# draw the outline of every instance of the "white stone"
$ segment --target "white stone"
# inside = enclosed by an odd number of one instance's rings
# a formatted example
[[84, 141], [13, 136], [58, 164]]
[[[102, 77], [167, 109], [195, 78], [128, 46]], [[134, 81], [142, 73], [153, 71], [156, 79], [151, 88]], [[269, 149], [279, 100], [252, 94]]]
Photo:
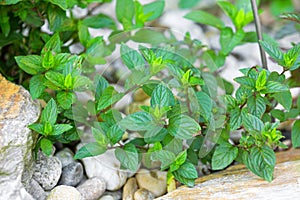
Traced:
[[61, 185], [56, 187], [52, 190], [47, 198], [47, 200], [83, 200], [82, 196], [81, 195], [77, 189], [71, 186], [70, 186]]
[[98, 199], [104, 193], [106, 188], [106, 184], [104, 180], [102, 178], [98, 177], [94, 177], [92, 178], [87, 180], [77, 187], [77, 189], [81, 194], [83, 198], [84, 199], [88, 200], [93, 199]]
[[[115, 150], [109, 150], [106, 152], [98, 156], [92, 157], [83, 158], [82, 160], [85, 168], [86, 173], [89, 178], [96, 177], [101, 177], [105, 180], [107, 189], [108, 190], [114, 191], [120, 189], [125, 183], [127, 179], [127, 171], [123, 170], [120, 169], [120, 163], [115, 156], [114, 151]], [[82, 144], [78, 146], [78, 147], [83, 145]]]

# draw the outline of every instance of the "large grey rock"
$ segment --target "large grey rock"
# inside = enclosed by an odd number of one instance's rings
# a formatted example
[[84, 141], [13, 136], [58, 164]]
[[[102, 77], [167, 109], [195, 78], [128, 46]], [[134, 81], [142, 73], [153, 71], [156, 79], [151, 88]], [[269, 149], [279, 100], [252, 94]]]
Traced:
[[106, 184], [105, 182], [102, 178], [98, 177], [94, 177], [92, 178], [87, 180], [82, 184], [77, 187], [77, 189], [81, 194], [84, 200], [96, 200], [100, 198], [103, 193], [104, 193], [106, 188]]
[[47, 198], [47, 200], [82, 200], [82, 197], [78, 190], [77, 191], [75, 187], [70, 186], [61, 185], [56, 187], [52, 190]]
[[[96, 177], [100, 177], [104, 179], [106, 183], [106, 189], [112, 191], [114, 191], [120, 189], [125, 183], [127, 179], [127, 172], [123, 170], [120, 169], [120, 163], [116, 158], [113, 150], [109, 150], [106, 152], [98, 156], [84, 158], [82, 159], [85, 169], [88, 178]], [[81, 144], [76, 148], [79, 148], [83, 145]]]
[[27, 193], [23, 185], [28, 185], [32, 175], [32, 165], [33, 161], [32, 150], [34, 146], [34, 142], [36, 137], [27, 126], [37, 121], [40, 113], [40, 108], [39, 104], [31, 99], [29, 92], [24, 89], [24, 88], [11, 83], [0, 75], [0, 199], [10, 199], [17, 200], [32, 199], [31, 195]]
[[34, 166], [34, 170], [33, 177], [45, 190], [50, 190], [56, 186], [60, 178], [62, 171], [62, 165], [60, 161], [57, 157], [51, 156], [47, 156], [39, 150], [36, 162]]
[[83, 167], [81, 163], [77, 162], [73, 162], [68, 165], [64, 167], [63, 166], [61, 177], [59, 183], [59, 184], [63, 185], [74, 186], [78, 185], [83, 178]]
[[274, 172], [274, 180], [270, 183], [253, 174], [243, 165], [235, 165], [221, 172], [202, 177], [196, 180], [194, 187], [190, 188], [183, 186], [171, 192], [164, 196], [157, 198], [157, 200], [173, 200], [190, 199], [233, 199], [237, 200], [244, 199], [267, 200], [276, 200], [287, 199], [291, 200], [295, 199], [299, 199], [300, 193], [300, 149], [277, 153], [277, 163]]

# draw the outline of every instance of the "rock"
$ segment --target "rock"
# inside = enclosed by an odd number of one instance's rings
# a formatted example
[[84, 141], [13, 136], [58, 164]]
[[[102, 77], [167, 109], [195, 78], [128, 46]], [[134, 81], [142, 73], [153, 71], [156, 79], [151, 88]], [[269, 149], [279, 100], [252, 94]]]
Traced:
[[109, 195], [105, 195], [103, 196], [98, 200], [115, 200], [113, 196]]
[[32, 170], [33, 161], [32, 150], [34, 147], [36, 136], [31, 130], [27, 128], [28, 125], [36, 122], [39, 117], [40, 112], [40, 108], [39, 104], [31, 99], [29, 92], [22, 87], [9, 82], [0, 74], [0, 199], [11, 199], [15, 200], [26, 199], [32, 199], [31, 195], [27, 193], [23, 185], [28, 185], [32, 175]]
[[97, 177], [102, 177], [105, 181], [107, 190], [114, 191], [120, 189], [125, 183], [127, 179], [127, 172], [123, 170], [120, 169], [120, 163], [116, 158], [114, 154], [114, 150], [109, 150], [106, 152], [98, 156], [84, 158], [82, 159], [85, 169], [88, 178]]
[[146, 189], [155, 195], [155, 197], [157, 197], [162, 195], [166, 193], [167, 189], [167, 172], [163, 171], [156, 170], [150, 171], [145, 169], [141, 169], [137, 172], [136, 177], [136, 178], [139, 188], [144, 188]]
[[113, 197], [113, 200], [118, 200], [122, 199], [122, 191], [120, 190], [116, 191], [112, 191], [114, 192], [109, 191], [105, 191], [103, 195], [104, 196], [109, 196]]
[[155, 195], [153, 194], [149, 191], [143, 188], [139, 189], [134, 193], [134, 200], [152, 200], [156, 197], [153, 196]]
[[82, 184], [77, 187], [77, 189], [81, 194], [84, 200], [96, 200], [104, 193], [106, 188], [106, 184], [104, 180], [102, 178], [98, 177], [94, 177], [92, 178], [87, 180]]
[[138, 89], [133, 95], [133, 98], [135, 102], [142, 102], [149, 98], [150, 98], [142, 89]]
[[62, 172], [59, 183], [60, 184], [62, 185], [75, 186], [79, 184], [83, 177], [83, 167], [81, 163], [77, 162], [73, 162], [68, 165], [64, 167], [63, 166]]
[[47, 200], [68, 200], [66, 199], [73, 200], [82, 200], [82, 197], [78, 190], [75, 188], [71, 186], [59, 185], [61, 186], [58, 186], [53, 189], [52, 190], [47, 198]]
[[122, 200], [134, 200], [134, 193], [137, 191], [138, 187], [137, 183], [135, 178], [130, 178], [130, 180], [129, 178], [123, 188], [123, 195]]
[[73, 158], [74, 154], [69, 148], [64, 148], [63, 150], [59, 151], [55, 154], [55, 158], [56, 157], [61, 161], [62, 167], [64, 167], [75, 161]]
[[60, 178], [62, 171], [62, 165], [60, 161], [57, 157], [51, 156], [46, 156], [43, 152], [39, 151], [36, 162], [34, 168], [33, 178], [46, 190], [50, 190], [56, 186]]
[[28, 187], [26, 187], [27, 192], [32, 195], [33, 198], [37, 200], [42, 200], [46, 199], [47, 195], [48, 196], [46, 192], [44, 190], [39, 184], [36, 180], [32, 179], [31, 179], [29, 184]]
[[190, 199], [243, 199], [248, 198], [260, 200], [264, 200], [299, 199], [300, 193], [300, 149], [284, 151], [277, 154], [277, 163], [274, 172], [274, 180], [270, 183], [258, 177], [251, 172], [243, 165], [235, 165], [219, 173], [215, 173], [208, 176], [205, 176], [197, 179], [193, 188], [190, 188], [183, 186], [157, 199], [158, 200], [186, 199], [187, 196]]

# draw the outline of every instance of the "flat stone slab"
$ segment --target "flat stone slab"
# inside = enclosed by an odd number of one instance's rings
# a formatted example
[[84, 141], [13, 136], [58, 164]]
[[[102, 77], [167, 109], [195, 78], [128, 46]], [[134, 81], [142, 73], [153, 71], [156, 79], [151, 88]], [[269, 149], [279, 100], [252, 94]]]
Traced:
[[235, 165], [221, 172], [202, 177], [197, 179], [193, 188], [189, 188], [185, 186], [180, 187], [164, 196], [158, 198], [155, 200], [178, 200], [219, 199], [240, 199], [238, 200], [249, 199], [274, 200], [291, 199], [299, 199], [300, 195], [300, 148], [287, 151], [281, 152], [276, 155], [277, 161], [274, 172], [274, 180], [270, 183], [258, 177], [251, 172], [243, 165]]

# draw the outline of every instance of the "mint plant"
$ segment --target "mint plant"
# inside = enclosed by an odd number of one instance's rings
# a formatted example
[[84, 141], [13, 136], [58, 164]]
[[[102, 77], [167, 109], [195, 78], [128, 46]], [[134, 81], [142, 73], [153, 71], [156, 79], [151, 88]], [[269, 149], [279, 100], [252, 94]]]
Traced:
[[[53, 143], [63, 143], [78, 142], [82, 133], [80, 127], [90, 128], [95, 141], [85, 144], [76, 152], [75, 159], [103, 154], [108, 150], [113, 149], [122, 169], [137, 171], [143, 158], [144, 165], [150, 166], [152, 161], [160, 161], [162, 170], [168, 170], [168, 184], [175, 180], [192, 187], [198, 175], [196, 168], [199, 161], [210, 162], [213, 170], [224, 169], [235, 161], [245, 164], [252, 172], [268, 181], [272, 181], [276, 157], [274, 151], [278, 147], [286, 147], [282, 142], [283, 136], [278, 129], [279, 123], [289, 119], [295, 120], [292, 130], [293, 147], [300, 147], [299, 128], [300, 99], [293, 101], [290, 87], [299, 87], [299, 81], [286, 77], [286, 72], [298, 70], [300, 55], [299, 44], [293, 44], [292, 48], [284, 52], [271, 40], [258, 41], [255, 31], [249, 32], [243, 29], [254, 20], [250, 2], [237, 0], [235, 4], [225, 1], [218, 1], [218, 5], [230, 19], [233, 26], [229, 26], [219, 18], [204, 11], [192, 11], [184, 17], [195, 22], [214, 27], [220, 32], [220, 49], [211, 49], [187, 32], [182, 40], [178, 40], [170, 30], [143, 28], [147, 24], [161, 16], [164, 9], [164, 0], [156, 1], [143, 5], [139, 1], [127, 0], [116, 0], [116, 21], [103, 13], [94, 14], [89, 3], [109, 3], [109, 0], [99, 1], [44, 1], [7, 1], [0, 6], [3, 11], [0, 23], [1, 33], [4, 39], [0, 44], [1, 49], [0, 54], [6, 64], [1, 69], [5, 76], [13, 80], [18, 76], [25, 87], [29, 88], [32, 97], [45, 103], [40, 120], [28, 127], [40, 134], [36, 146], [36, 151], [40, 148], [47, 155], [51, 155]], [[235, 47], [248, 42], [258, 42], [273, 60], [283, 67], [281, 73], [269, 71], [266, 67], [255, 66], [240, 70], [244, 76], [234, 78], [240, 87], [235, 91], [232, 84], [219, 75], [219, 70]], [[124, 91], [119, 91], [105, 75], [95, 74], [95, 65], [103, 65], [112, 53], [120, 50], [120, 57], [127, 70], [120, 82], [124, 82]], [[150, 103], [140, 106], [138, 111], [126, 115], [114, 107], [125, 96], [131, 94], [141, 89], [150, 98]], [[113, 31], [106, 41], [102, 36], [92, 37], [88, 28], [106, 28]], [[75, 5], [88, 10], [88, 15], [77, 18], [71, 10]], [[94, 97], [85, 103], [78, 100], [76, 94], [86, 90]], [[233, 143], [230, 139], [231, 132], [239, 130], [243, 133], [238, 143]], [[180, 1], [179, 5], [184, 8], [193, 6], [199, 1]], [[284, 14], [284, 18], [298, 22], [300, 17], [296, 14]], [[69, 47], [76, 44], [82, 46], [81, 50], [76, 54], [71, 53]], [[40, 30], [47, 19], [51, 33], [45, 33]], [[14, 61], [18, 64], [17, 76], [12, 73], [10, 66], [15, 66]], [[11, 49], [12, 53], [7, 56], [2, 49]], [[126, 134], [135, 134], [135, 137], [126, 139]], [[284, 109], [278, 109], [279, 103]], [[132, 48], [132, 43], [138, 48]]]

